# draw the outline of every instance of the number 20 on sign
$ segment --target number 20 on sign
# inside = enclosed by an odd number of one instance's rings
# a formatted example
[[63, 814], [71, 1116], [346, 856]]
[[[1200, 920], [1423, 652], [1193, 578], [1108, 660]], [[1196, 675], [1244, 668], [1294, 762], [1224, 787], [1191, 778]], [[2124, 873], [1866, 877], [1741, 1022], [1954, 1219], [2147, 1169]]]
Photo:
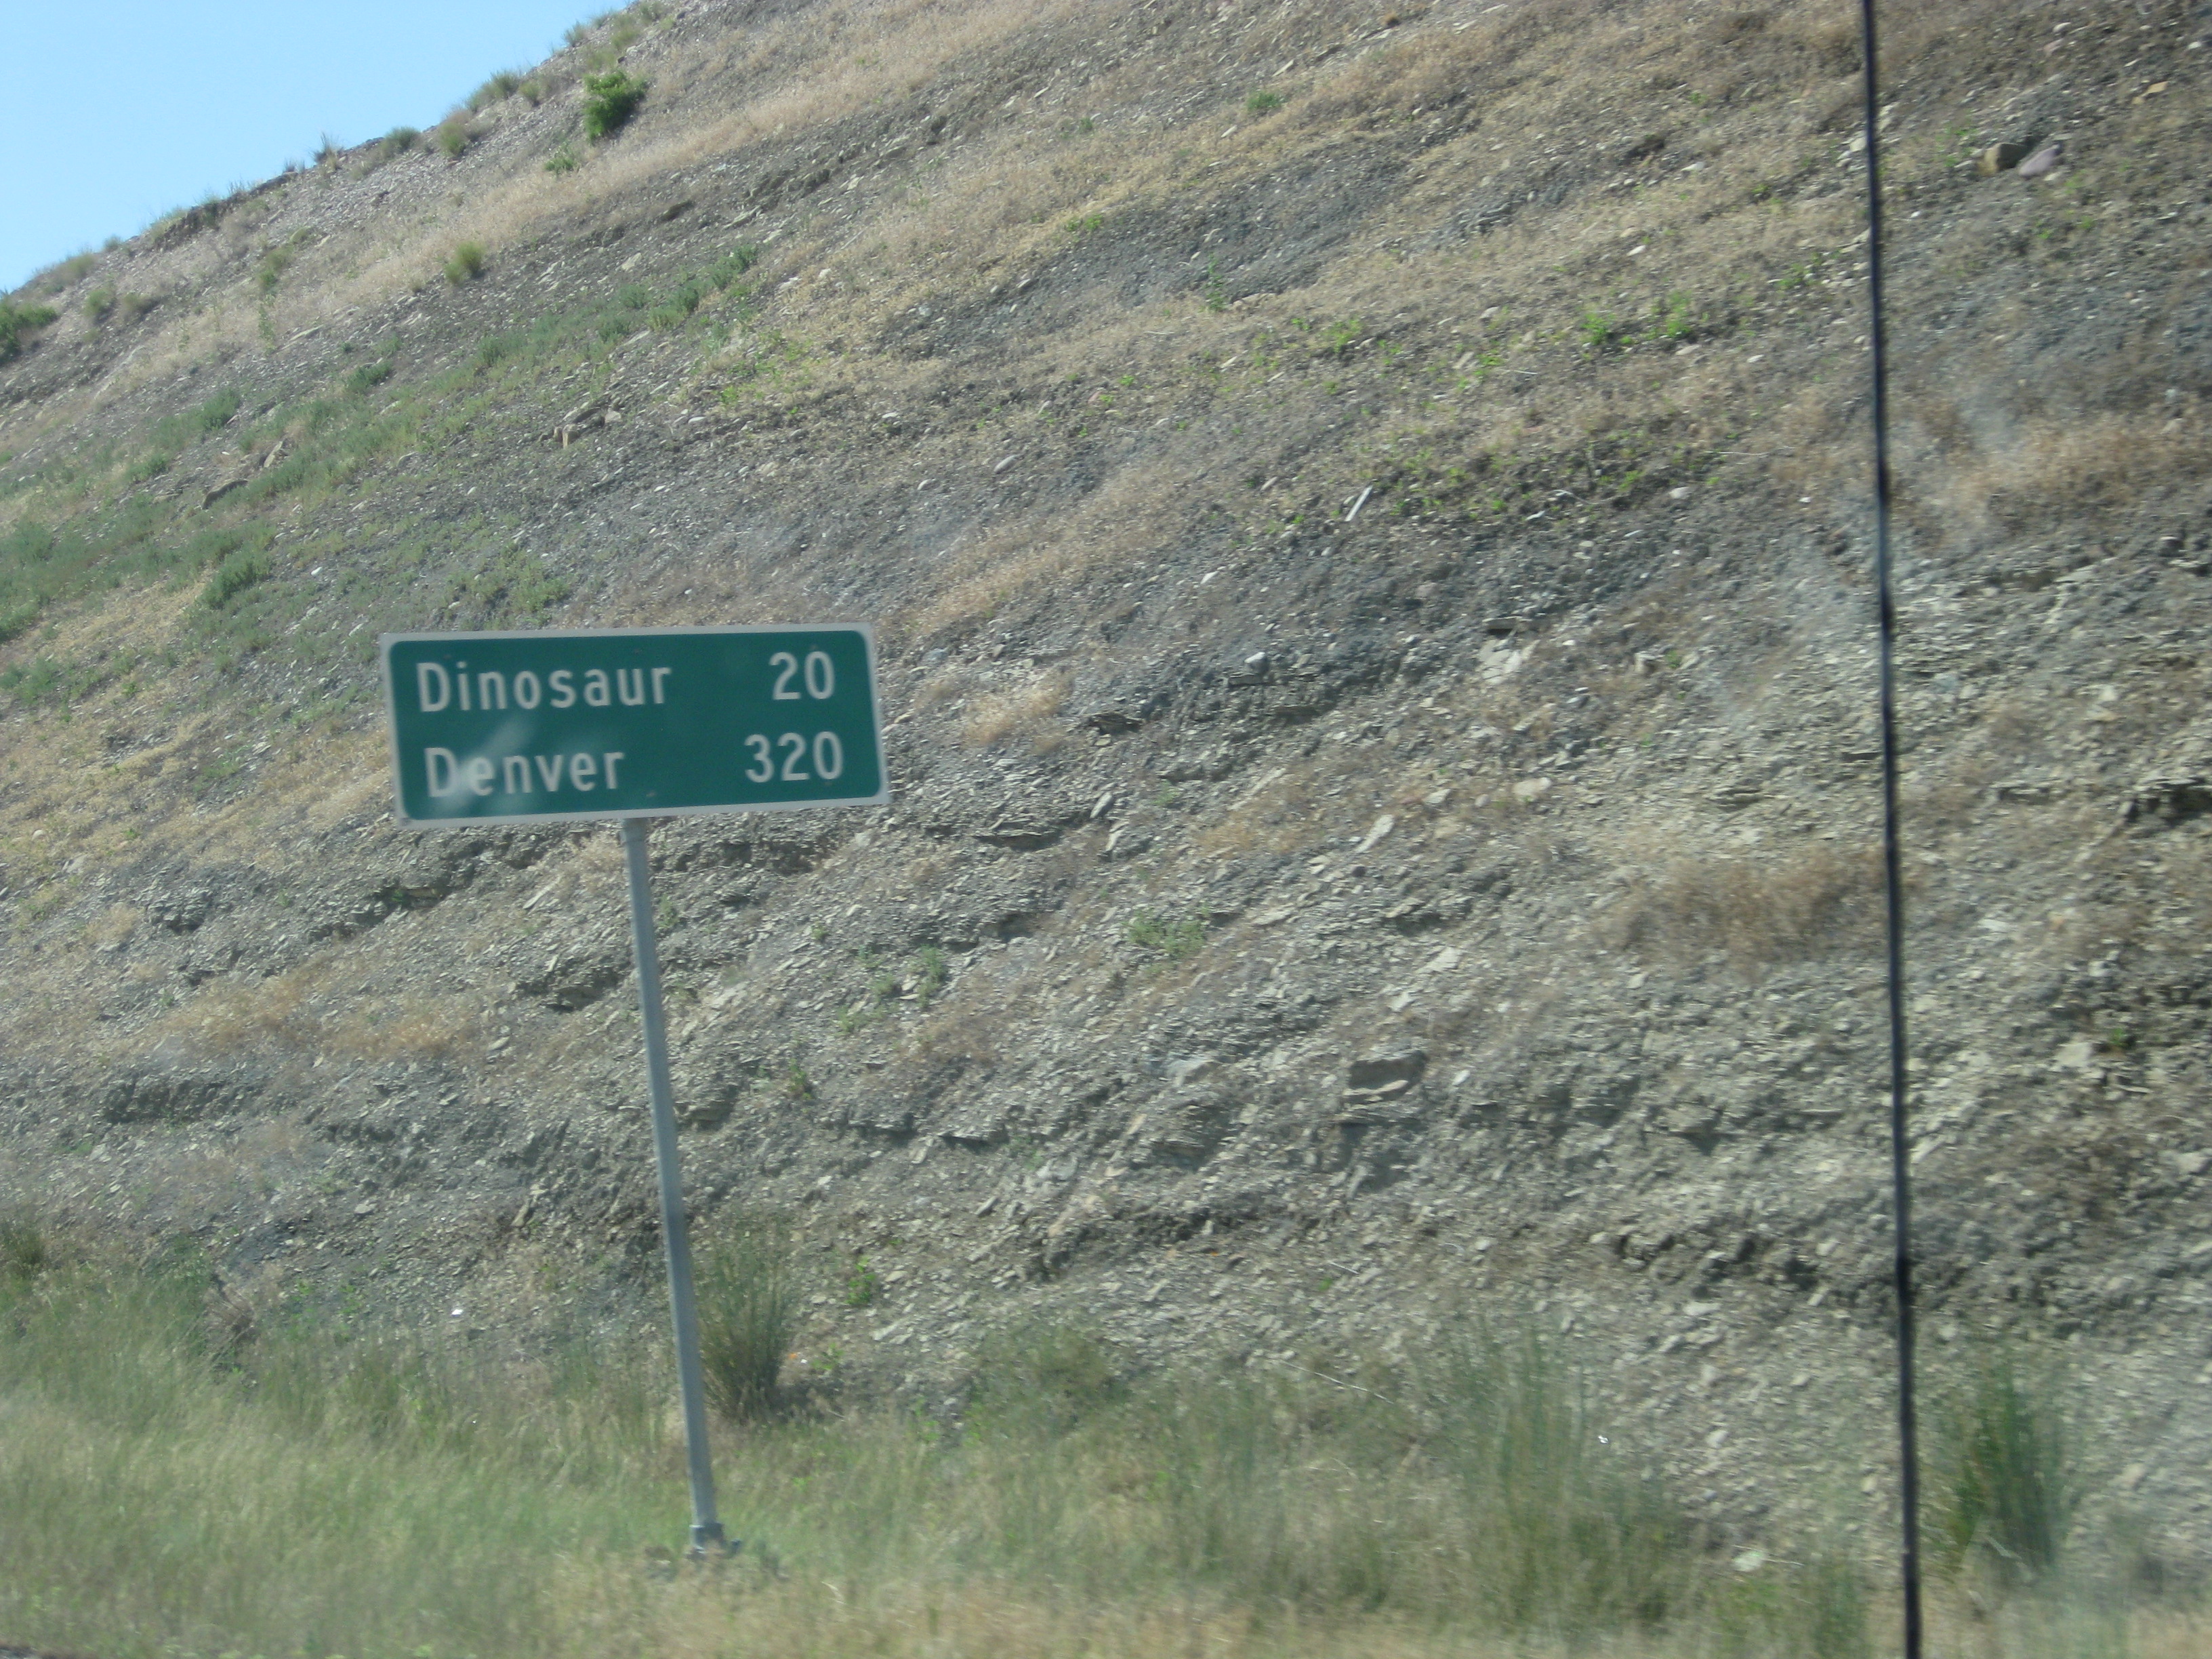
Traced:
[[824, 626], [392, 635], [381, 641], [400, 817], [410, 823], [524, 822], [871, 804], [887, 800], [871, 632], [866, 626]]

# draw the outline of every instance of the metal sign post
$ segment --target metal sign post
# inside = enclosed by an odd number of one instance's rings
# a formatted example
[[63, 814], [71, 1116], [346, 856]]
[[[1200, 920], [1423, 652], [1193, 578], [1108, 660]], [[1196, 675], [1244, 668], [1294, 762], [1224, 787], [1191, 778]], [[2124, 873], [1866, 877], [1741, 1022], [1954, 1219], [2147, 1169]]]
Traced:
[[410, 825], [621, 820], [657, 1169], [662, 1232], [686, 1437], [694, 1556], [739, 1547], [725, 1538], [715, 1505], [692, 1266], [684, 1204], [647, 845], [648, 824], [657, 817], [887, 801], [872, 635], [864, 626], [570, 630], [531, 633], [392, 635], [380, 640], [399, 822]]
[[681, 1188], [678, 1152], [652, 902], [647, 842], [649, 820], [630, 816], [621, 823], [648, 1081], [664, 1247], [686, 1441], [692, 1512], [691, 1546], [694, 1555], [704, 1555], [710, 1547], [734, 1550], [743, 1540], [726, 1545], [715, 1504], [705, 1406], [693, 1273]]

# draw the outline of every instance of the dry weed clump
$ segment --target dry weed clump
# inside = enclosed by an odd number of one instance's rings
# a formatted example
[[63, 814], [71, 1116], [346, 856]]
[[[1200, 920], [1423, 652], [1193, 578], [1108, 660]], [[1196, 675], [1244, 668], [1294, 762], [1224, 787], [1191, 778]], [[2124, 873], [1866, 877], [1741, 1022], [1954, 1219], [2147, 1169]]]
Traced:
[[1066, 735], [1052, 722], [1065, 702], [1070, 685], [1066, 675], [1055, 672], [1024, 687], [985, 695], [972, 704], [963, 728], [963, 741], [971, 747], [991, 749], [1017, 737], [1038, 753], [1057, 747]]
[[1636, 885], [1607, 921], [1612, 947], [1679, 959], [1719, 951], [1741, 971], [1841, 951], [1867, 949], [1877, 941], [1882, 913], [1882, 884], [1879, 857], [1872, 849], [1849, 853], [1821, 843], [1771, 863], [1715, 859], [1682, 860]]
[[331, 963], [324, 958], [268, 979], [212, 986], [162, 1024], [164, 1030], [192, 1036], [206, 1047], [221, 1053], [272, 1041], [302, 1048], [323, 1041], [328, 1036], [322, 1018], [308, 1005], [330, 976]]
[[2142, 414], [2115, 413], [2067, 419], [2036, 418], [1987, 435], [1971, 454], [1958, 456], [1942, 473], [1935, 505], [1952, 520], [1976, 530], [2018, 531], [2087, 509], [2124, 509], [2199, 464], [2212, 437], [2194, 410], [2179, 415], [2162, 410]]
[[1009, 1011], [1000, 1003], [972, 994], [963, 996], [925, 1018], [914, 1030], [908, 1046], [911, 1060], [933, 1065], [949, 1061], [978, 1065], [992, 1065], [999, 1057], [998, 1038]]
[[464, 1048], [477, 1047], [482, 1038], [481, 1020], [451, 998], [412, 994], [377, 1005], [361, 1002], [344, 1019], [326, 1029], [322, 1040], [330, 1049], [360, 1058], [444, 1059]]
[[86, 928], [85, 942], [95, 951], [119, 947], [137, 932], [143, 920], [143, 912], [137, 907], [127, 904], [118, 904], [110, 907]]

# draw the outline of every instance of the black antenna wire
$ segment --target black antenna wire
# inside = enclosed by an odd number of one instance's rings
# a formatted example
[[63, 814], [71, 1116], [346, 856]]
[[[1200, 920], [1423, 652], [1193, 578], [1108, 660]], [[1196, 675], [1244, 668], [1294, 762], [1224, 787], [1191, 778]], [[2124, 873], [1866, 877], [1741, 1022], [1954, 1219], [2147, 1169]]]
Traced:
[[1900, 1464], [1901, 1582], [1905, 1659], [1922, 1659], [1923, 1634], [1919, 1539], [1919, 1490], [1915, 1365], [1917, 1334], [1913, 1273], [1903, 911], [1893, 660], [1896, 621], [1892, 581], [1891, 495], [1883, 273], [1883, 221], [1880, 165], [1879, 55], [1875, 0], [1859, 0], [1864, 87], [1863, 133], [1868, 224], [1875, 501], [1875, 570], [1878, 606], [1880, 734], [1889, 1042], [1890, 1145], [1893, 1222], [1898, 1438]]

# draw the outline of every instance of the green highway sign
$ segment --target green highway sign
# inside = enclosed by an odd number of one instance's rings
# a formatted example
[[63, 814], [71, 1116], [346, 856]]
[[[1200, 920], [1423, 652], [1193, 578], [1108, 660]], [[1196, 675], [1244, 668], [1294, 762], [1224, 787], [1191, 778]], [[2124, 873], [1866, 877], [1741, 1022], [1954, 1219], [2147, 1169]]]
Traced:
[[881, 744], [872, 631], [862, 625], [386, 635], [380, 640], [399, 820], [412, 824], [557, 821], [884, 803], [889, 797]]

